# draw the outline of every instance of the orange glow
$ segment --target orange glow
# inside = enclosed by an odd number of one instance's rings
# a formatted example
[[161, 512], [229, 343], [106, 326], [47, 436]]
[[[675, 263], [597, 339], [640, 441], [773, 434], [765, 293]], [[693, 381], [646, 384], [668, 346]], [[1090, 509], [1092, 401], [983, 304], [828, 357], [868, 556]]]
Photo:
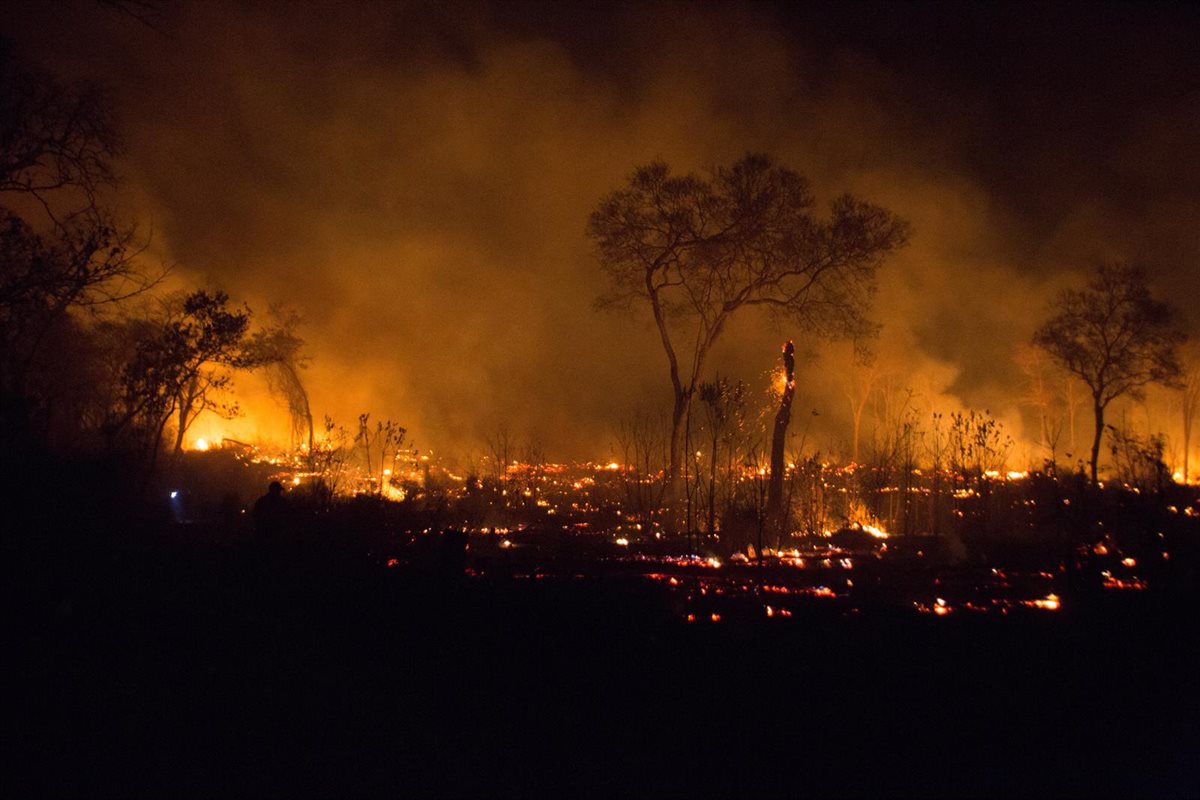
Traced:
[[1061, 606], [1059, 598], [1056, 594], [1049, 594], [1046, 598], [1032, 601], [1032, 605], [1035, 607], [1047, 610], [1058, 610]]

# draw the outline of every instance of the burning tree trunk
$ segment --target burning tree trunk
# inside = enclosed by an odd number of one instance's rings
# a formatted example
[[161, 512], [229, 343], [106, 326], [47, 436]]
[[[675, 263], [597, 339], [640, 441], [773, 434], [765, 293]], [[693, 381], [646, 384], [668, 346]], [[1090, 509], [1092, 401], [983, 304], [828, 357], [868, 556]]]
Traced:
[[778, 527], [782, 522], [784, 504], [783, 499], [783, 480], [785, 468], [784, 457], [787, 430], [791, 420], [791, 409], [794, 396], [794, 344], [790, 340], [783, 345], [782, 349], [785, 372], [785, 382], [774, 424], [771, 449], [770, 474], [766, 512], [766, 517], [771, 527]]
[[1094, 418], [1094, 434], [1090, 454], [1090, 476], [1093, 484], [1098, 482], [1098, 467], [1099, 455], [1104, 427], [1104, 416], [1105, 406], [1097, 396], [1093, 404]]

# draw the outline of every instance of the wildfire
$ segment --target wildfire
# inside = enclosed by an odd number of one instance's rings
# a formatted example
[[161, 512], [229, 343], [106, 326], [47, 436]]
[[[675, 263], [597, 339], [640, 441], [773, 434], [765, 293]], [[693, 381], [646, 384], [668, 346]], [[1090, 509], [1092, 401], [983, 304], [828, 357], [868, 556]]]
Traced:
[[889, 534], [881, 528], [874, 525], [866, 524], [861, 525], [863, 531], [878, 539], [885, 539], [889, 537]]
[[1061, 606], [1060, 600], [1057, 595], [1052, 593], [1046, 596], [1045, 598], [1028, 601], [1027, 604], [1033, 607], [1046, 610], [1059, 610]]

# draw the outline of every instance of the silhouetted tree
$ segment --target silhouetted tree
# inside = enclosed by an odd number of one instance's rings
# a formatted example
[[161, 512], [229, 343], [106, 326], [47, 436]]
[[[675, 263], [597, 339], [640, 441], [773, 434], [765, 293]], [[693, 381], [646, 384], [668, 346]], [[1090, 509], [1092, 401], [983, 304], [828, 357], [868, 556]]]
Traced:
[[115, 184], [111, 163], [120, 146], [105, 96], [89, 84], [65, 85], [45, 73], [22, 67], [0, 41], [0, 426], [5, 434], [30, 430], [32, 421], [52, 399], [45, 396], [38, 380], [63, 354], [48, 352], [48, 345], [68, 329], [82, 332], [70, 318], [71, 312], [99, 307], [131, 296], [149, 287], [155, 280], [136, 269], [134, 261], [142, 248], [132, 228], [119, 225], [100, 202], [100, 191]]
[[128, 323], [136, 341], [132, 355], [122, 371], [120, 400], [106, 426], [111, 444], [131, 430], [137, 446], [152, 455], [157, 451], [165, 428], [172, 417], [176, 418], [175, 448], [179, 449], [184, 434], [194, 419], [205, 409], [230, 411], [220, 395], [232, 379], [230, 369], [252, 366], [243, 350], [251, 316], [249, 308], [229, 309], [229, 297], [223, 292], [198, 290], [167, 306], [166, 317], [158, 320], [134, 320]]
[[[366, 472], [372, 483], [376, 482], [378, 496], [382, 497], [393, 471], [394, 464], [407, 433], [407, 429], [389, 420], [377, 421], [374, 431], [369, 426], [369, 413], [362, 413], [359, 417], [358, 432], [355, 437], [355, 442], [362, 446], [366, 463]], [[378, 474], [373, 469], [373, 454], [378, 451]]]
[[876, 365], [864, 356], [858, 356], [843, 380], [843, 391], [847, 401], [852, 423], [850, 454], [850, 462], [859, 463], [863, 415], [877, 389], [879, 383], [884, 376]]
[[308, 393], [301, 378], [301, 371], [308, 366], [309, 357], [302, 352], [306, 342], [296, 333], [301, 318], [295, 312], [274, 307], [269, 310], [274, 323], [270, 327], [254, 332], [246, 346], [245, 360], [265, 370], [271, 391], [286, 403], [291, 420], [293, 444], [298, 436], [304, 437], [310, 458], [314, 450], [314, 424]]
[[774, 528], [779, 528], [782, 521], [784, 505], [783, 498], [783, 481], [785, 469], [785, 455], [786, 435], [791, 419], [791, 411], [795, 390], [795, 377], [794, 344], [790, 340], [782, 346], [782, 358], [784, 363], [783, 384], [778, 408], [774, 419], [770, 457], [770, 475], [766, 513], [770, 525]]
[[622, 475], [628, 507], [634, 510], [638, 519], [650, 521], [655, 511], [661, 507], [665, 489], [661, 479], [666, 452], [665, 421], [643, 408], [636, 408], [621, 419], [616, 434], [617, 441], [622, 453]]
[[97, 207], [97, 195], [103, 187], [112, 185], [115, 179], [111, 163], [121, 144], [107, 99], [96, 86], [88, 84], [64, 85], [48, 73], [28, 68], [17, 62], [10, 49], [0, 42], [0, 192], [23, 194], [35, 200], [50, 218], [59, 221]]
[[859, 338], [875, 332], [866, 315], [877, 269], [884, 257], [906, 243], [909, 226], [889, 211], [846, 194], [834, 200], [828, 217], [818, 217], [806, 178], [762, 155], [749, 155], [706, 176], [676, 175], [661, 160], [636, 169], [627, 186], [606, 196], [589, 218], [587, 233], [596, 243], [600, 264], [609, 277], [610, 289], [599, 301], [600, 307], [627, 308], [645, 303], [651, 310], [667, 359], [673, 399], [667, 483], [679, 480], [685, 419], [711, 349], [732, 317], [745, 308], [761, 307], [814, 336]]
[[[509, 467], [515, 454], [517, 445], [507, 423], [499, 423], [495, 429], [485, 436], [485, 442], [492, 460], [494, 477], [503, 497], [507, 498], [508, 490]], [[507, 499], [504, 504], [508, 505]]]
[[1092, 481], [1096, 483], [1105, 411], [1112, 401], [1123, 396], [1141, 399], [1148, 384], [1174, 385], [1181, 373], [1175, 350], [1187, 337], [1177, 326], [1176, 317], [1170, 306], [1152, 298], [1143, 271], [1126, 265], [1100, 266], [1084, 290], [1065, 289], [1053, 303], [1053, 316], [1034, 333], [1034, 343], [1048, 352], [1059, 364], [1086, 384], [1091, 392], [1095, 425], [1091, 450], [1090, 471]]
[[[709, 479], [707, 493], [707, 531], [710, 535], [715, 533], [717, 516], [717, 479], [720, 462], [720, 445], [724, 442], [726, 446], [726, 481], [733, 481], [734, 455], [736, 434], [744, 425], [746, 409], [747, 385], [740, 381], [734, 383], [718, 376], [715, 381], [699, 384], [699, 395], [706, 418], [706, 428], [710, 438]], [[725, 493], [727, 504], [732, 496], [732, 486], [728, 486]]]

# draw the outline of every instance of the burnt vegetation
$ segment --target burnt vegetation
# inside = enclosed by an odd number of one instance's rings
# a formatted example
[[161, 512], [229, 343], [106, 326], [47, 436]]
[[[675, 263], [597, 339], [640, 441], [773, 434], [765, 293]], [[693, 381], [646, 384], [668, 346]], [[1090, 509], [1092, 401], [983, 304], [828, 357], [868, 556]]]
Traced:
[[[898, 213], [846, 194], [819, 210], [805, 177], [762, 154], [698, 175], [648, 163], [598, 203], [585, 228], [610, 287], [600, 306], [648, 313], [666, 360], [670, 401], [630, 409], [613, 430], [610, 461], [554, 463], [552, 443], [499, 422], [469, 456], [450, 457], [421, 446], [402, 422], [364, 411], [350, 427], [321, 413], [304, 380], [311, 361], [300, 314], [278, 306], [261, 315], [216, 286], [184, 286], [150, 256], [151, 235], [113, 213], [121, 139], [103, 92], [24, 67], [0, 49], [0, 452], [21, 688], [11, 784], [18, 794], [320, 794], [400, 788], [422, 794], [843, 794], [1167, 794], [1194, 788], [1197, 705], [1191, 637], [1200, 578], [1200, 500], [1188, 461], [1198, 373], [1177, 312], [1155, 298], [1146, 273], [1125, 265], [1099, 267], [1085, 287], [1061, 293], [1022, 358], [1024, 405], [1038, 418], [1035, 457], [1017, 455], [1016, 433], [986, 410], [944, 409], [870, 358], [876, 274], [913, 234]], [[825, 378], [844, 389], [852, 423], [843, 440], [817, 441], [792, 339], [764, 342], [765, 386], [720, 376], [715, 346], [733, 319], [759, 309], [796, 341], [850, 340], [857, 360]], [[261, 375], [290, 426], [288, 443], [197, 440], [196, 420], [237, 418], [239, 379]], [[1183, 447], [1116, 417], [1152, 387], [1178, 394]], [[1091, 439], [1074, 430], [1091, 403]]]

